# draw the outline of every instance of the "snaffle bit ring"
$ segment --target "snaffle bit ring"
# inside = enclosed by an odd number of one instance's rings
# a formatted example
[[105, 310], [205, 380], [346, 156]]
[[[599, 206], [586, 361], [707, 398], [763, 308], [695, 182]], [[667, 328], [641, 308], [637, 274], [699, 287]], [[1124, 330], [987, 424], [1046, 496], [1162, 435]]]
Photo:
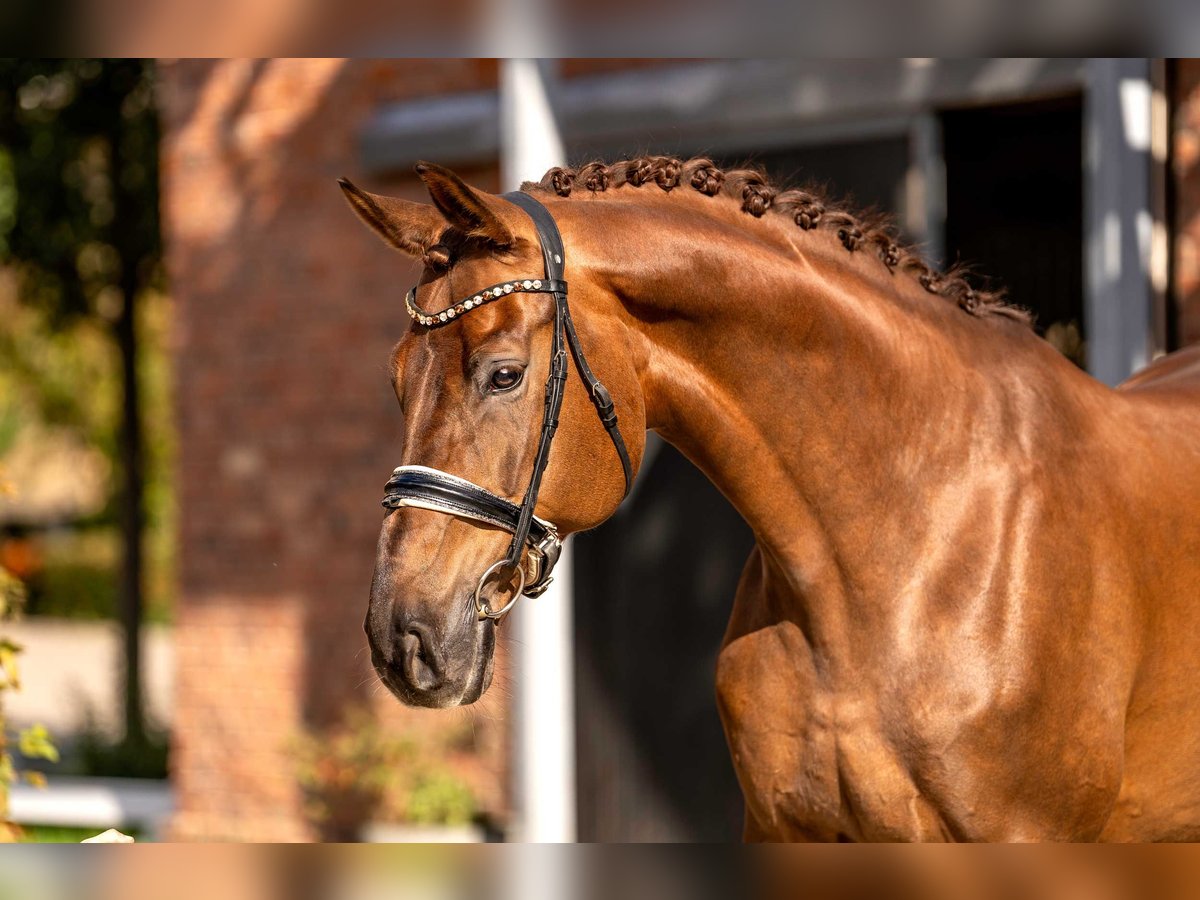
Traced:
[[[522, 565], [512, 566], [507, 559], [502, 559], [488, 567], [482, 575], [475, 590], [474, 600], [479, 620], [493, 619], [498, 623], [516, 603], [522, 595], [525, 585], [525, 575]], [[496, 611], [491, 610], [486, 602], [482, 599], [481, 594], [484, 585], [492, 575], [492, 574], [503, 567], [508, 567], [513, 569], [519, 577], [519, 585], [512, 597], [502, 608]]]

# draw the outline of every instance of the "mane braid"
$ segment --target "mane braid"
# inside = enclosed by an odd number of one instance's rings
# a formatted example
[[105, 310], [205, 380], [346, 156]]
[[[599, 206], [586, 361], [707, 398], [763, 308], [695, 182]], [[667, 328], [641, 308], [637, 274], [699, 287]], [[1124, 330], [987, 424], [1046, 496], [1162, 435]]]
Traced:
[[723, 171], [709, 158], [697, 157], [685, 160], [666, 156], [646, 156], [609, 163], [594, 161], [574, 168], [558, 167], [549, 170], [538, 183], [527, 183], [521, 188], [551, 191], [561, 197], [569, 197], [574, 189], [596, 193], [626, 185], [637, 187], [655, 185], [665, 192], [682, 187], [712, 197], [723, 194], [737, 201], [743, 211], [759, 219], [769, 211], [785, 215], [803, 230], [831, 230], [849, 252], [868, 252], [880, 260], [890, 272], [901, 271], [915, 278], [930, 293], [945, 298], [972, 316], [1005, 318], [1030, 326], [1033, 318], [1028, 310], [1007, 303], [1002, 292], [974, 288], [967, 279], [967, 268], [958, 264], [943, 272], [930, 265], [915, 248], [899, 243], [894, 225], [887, 218], [859, 215], [828, 200], [821, 192], [811, 189], [781, 189], [771, 184], [762, 170], [750, 168]]

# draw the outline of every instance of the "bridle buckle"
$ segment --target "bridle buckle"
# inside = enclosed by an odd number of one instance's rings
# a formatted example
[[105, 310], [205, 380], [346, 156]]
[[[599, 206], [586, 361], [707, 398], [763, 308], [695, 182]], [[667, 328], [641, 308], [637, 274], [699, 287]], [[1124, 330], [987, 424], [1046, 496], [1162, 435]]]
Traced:
[[524, 592], [526, 596], [535, 597], [541, 596], [553, 581], [553, 577], [549, 574], [555, 568], [562, 550], [562, 542], [556, 531], [552, 527], [547, 529], [545, 537], [536, 544], [529, 547], [528, 554], [535, 563], [535, 569], [536, 577], [530, 582]]
[[[499, 623], [513, 607], [521, 596], [537, 597], [544, 593], [554, 579], [550, 574], [557, 562], [562, 550], [562, 542], [555, 529], [549, 528], [542, 540], [528, 548], [529, 557], [534, 563], [534, 579], [528, 582], [524, 566], [519, 564], [513, 565], [507, 557], [494, 563], [482, 574], [474, 593], [474, 600], [477, 613], [481, 621], [491, 619]], [[511, 599], [500, 610], [492, 610], [482, 596], [483, 587], [493, 574], [505, 567], [514, 569], [519, 579], [519, 584]]]

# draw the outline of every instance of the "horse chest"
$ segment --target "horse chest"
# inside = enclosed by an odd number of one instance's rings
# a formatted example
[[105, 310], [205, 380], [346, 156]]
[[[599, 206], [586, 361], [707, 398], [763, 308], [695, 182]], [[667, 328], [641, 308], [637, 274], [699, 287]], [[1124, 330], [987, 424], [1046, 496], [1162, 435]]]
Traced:
[[828, 691], [819, 682], [812, 655], [793, 624], [781, 623], [730, 640], [720, 654], [717, 676], [718, 700], [735, 767], [747, 800], [747, 838], [769, 840], [830, 840], [846, 837], [859, 840], [924, 840], [944, 838], [947, 833], [935, 809], [922, 798], [911, 776], [875, 726], [869, 705]]

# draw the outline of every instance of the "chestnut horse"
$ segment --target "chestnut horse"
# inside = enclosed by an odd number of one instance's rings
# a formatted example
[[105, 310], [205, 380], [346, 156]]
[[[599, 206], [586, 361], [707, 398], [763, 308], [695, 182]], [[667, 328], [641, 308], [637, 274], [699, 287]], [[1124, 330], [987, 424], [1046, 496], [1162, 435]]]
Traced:
[[[745, 800], [747, 839], [887, 840], [1200, 839], [1200, 353], [1190, 349], [1159, 360], [1114, 391], [1086, 375], [1033, 333], [1021, 314], [955, 275], [936, 272], [877, 228], [805, 191], [779, 191], [750, 171], [722, 172], [706, 160], [645, 159], [552, 172], [522, 189], [546, 205], [563, 236], [572, 309], [583, 349], [612, 395], [635, 471], [652, 428], [700, 467], [752, 527], [757, 541], [740, 582], [715, 674], [718, 705]], [[403, 461], [446, 470], [519, 504], [537, 451], [555, 303], [537, 293], [500, 298], [440, 328], [412, 327], [397, 343], [390, 366], [404, 419]], [[505, 554], [510, 534], [441, 512], [401, 507], [384, 518], [365, 628], [381, 680], [405, 703], [439, 707], [474, 702], [490, 684], [496, 622], [476, 616], [471, 597], [482, 569]], [[447, 169], [421, 165], [432, 205], [374, 195], [342, 183], [353, 208], [386, 242], [425, 263], [417, 300], [425, 310], [440, 310], [493, 283], [543, 272], [539, 241], [527, 212], [501, 197], [472, 189]], [[595, 527], [613, 513], [624, 493], [623, 470], [580, 379], [572, 370], [536, 513], [566, 534]], [[687, 597], [663, 597], [687, 616]]]

